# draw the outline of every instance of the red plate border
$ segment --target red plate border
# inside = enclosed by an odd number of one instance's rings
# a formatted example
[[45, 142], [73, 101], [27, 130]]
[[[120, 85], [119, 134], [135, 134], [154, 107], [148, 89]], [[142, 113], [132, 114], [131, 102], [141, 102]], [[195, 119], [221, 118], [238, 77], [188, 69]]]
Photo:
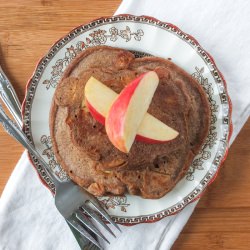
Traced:
[[[161, 21], [153, 17], [145, 15], [139, 16], [132, 15], [128, 14], [120, 14], [113, 16], [105, 16], [101, 17], [80, 25], [71, 30], [51, 45], [48, 51], [45, 56], [41, 57], [37, 63], [33, 72], [26, 85], [24, 102], [22, 104], [22, 117], [24, 120], [24, 116], [27, 96], [30, 85], [38, 67], [41, 62], [57, 43], [61, 40], [67, 35], [79, 28], [83, 26], [101, 19], [105, 19], [115, 17], [130, 17], [134, 19], [139, 18], [145, 18], [149, 20], [167, 25], [172, 28], [176, 29], [176, 31], [186, 35], [189, 39], [193, 41], [195, 45], [200, 47], [207, 55], [218, 72], [222, 80], [225, 90], [226, 95], [228, 100], [229, 108], [229, 131], [227, 143], [224, 155], [218, 167], [216, 172], [212, 178], [202, 192], [192, 200], [177, 211], [168, 215], [163, 216], [163, 217], [136, 223], [122, 223], [118, 221], [116, 222], [126, 226], [131, 226], [142, 223], [152, 223], [160, 220], [166, 217], [171, 216], [177, 214], [185, 208], [189, 204], [196, 201], [201, 198], [204, 194], [208, 186], [212, 184], [215, 180], [221, 168], [227, 157], [229, 148], [229, 142], [231, 138], [233, 132], [232, 115], [232, 103], [230, 98], [228, 94], [227, 85], [225, 79], [223, 75], [216, 65], [214, 58], [205, 50], [203, 48], [196, 39], [192, 36], [184, 32], [179, 28], [173, 24], [166, 22]], [[31, 154], [28, 151], [28, 157], [31, 164], [36, 171], [40, 180], [44, 186], [50, 190], [54, 196], [54, 191], [50, 189], [50, 188], [43, 178], [41, 176], [37, 170], [37, 168], [33, 162]], [[23, 124], [23, 132], [25, 127], [25, 124]]]

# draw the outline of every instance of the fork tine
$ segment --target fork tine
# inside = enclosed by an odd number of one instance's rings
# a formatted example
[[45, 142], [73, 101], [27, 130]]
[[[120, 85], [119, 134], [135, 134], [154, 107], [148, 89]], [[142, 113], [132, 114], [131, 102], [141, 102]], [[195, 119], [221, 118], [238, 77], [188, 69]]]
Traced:
[[88, 201], [92, 203], [100, 214], [109, 222], [114, 226], [121, 232], [122, 232], [121, 230], [116, 223], [113, 222], [113, 221], [108, 214], [100, 205], [97, 199], [91, 194], [85, 191], [85, 196], [88, 197]]
[[96, 221], [96, 222], [100, 224], [111, 234], [112, 234], [114, 238], [116, 238], [115, 234], [112, 231], [102, 220], [98, 215], [87, 206], [85, 205], [82, 206], [82, 207], [90, 217]]
[[81, 226], [73, 219], [67, 219], [67, 222], [73, 227], [81, 234], [86, 238], [89, 240], [95, 245], [101, 249], [104, 249], [101, 246], [89, 233]]
[[114, 226], [121, 232], [122, 232], [121, 230], [115, 222], [113, 222], [113, 221], [106, 211], [103, 209], [95, 199], [92, 199], [88, 201], [91, 202], [100, 214], [109, 222]]
[[94, 233], [101, 238], [106, 241], [106, 242], [110, 244], [110, 243], [105, 237], [89, 220], [79, 209], [75, 214], [76, 214], [76, 218], [79, 220]]

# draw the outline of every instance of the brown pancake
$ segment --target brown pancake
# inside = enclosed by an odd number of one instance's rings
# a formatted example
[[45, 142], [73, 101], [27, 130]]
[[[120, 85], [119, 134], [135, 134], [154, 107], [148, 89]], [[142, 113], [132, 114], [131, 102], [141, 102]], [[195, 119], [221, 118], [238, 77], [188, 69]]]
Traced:
[[[120, 195], [127, 191], [132, 194], [139, 195], [145, 198], [160, 198], [172, 189], [179, 180], [184, 176], [194, 157], [200, 149], [208, 133], [210, 116], [208, 100], [205, 93], [197, 81], [184, 71], [170, 61], [155, 57], [139, 58], [135, 59], [133, 54], [125, 50], [103, 46], [88, 49], [83, 52], [69, 65], [57, 87], [52, 104], [50, 115], [50, 127], [53, 147], [57, 160], [70, 176], [77, 184], [87, 188], [92, 193], [97, 196], [109, 193]], [[158, 74], [160, 81], [148, 111], [152, 115], [179, 132], [179, 136], [170, 142], [157, 144], [148, 144], [136, 141], [128, 154], [122, 153], [112, 145], [107, 136], [104, 127], [93, 118], [86, 107], [82, 108], [81, 105], [84, 98], [84, 87], [88, 79], [93, 76], [111, 88], [118, 93], [137, 76], [152, 69]]]

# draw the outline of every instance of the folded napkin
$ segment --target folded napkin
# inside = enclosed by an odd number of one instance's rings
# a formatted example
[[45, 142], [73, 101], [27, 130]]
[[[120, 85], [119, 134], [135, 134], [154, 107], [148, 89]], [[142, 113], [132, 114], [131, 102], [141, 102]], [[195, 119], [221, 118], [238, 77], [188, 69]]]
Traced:
[[[233, 119], [234, 131], [230, 142], [231, 144], [250, 115], [250, 82], [248, 70], [250, 63], [250, 38], [249, 34], [250, 26], [249, 18], [250, 2], [243, 0], [236, 1], [232, 0], [225, 1], [219, 0], [202, 1], [198, 0], [172, 0], [124, 0], [115, 14], [125, 13], [152, 16], [161, 20], [175, 24], [184, 31], [195, 37], [207, 51], [212, 54], [219, 68], [224, 75], [228, 86], [228, 91], [231, 97], [233, 106]], [[27, 158], [28, 154], [24, 153], [19, 161], [8, 182], [0, 200], [0, 249], [12, 250], [47, 249], [80, 249], [64, 220], [55, 209], [51, 193], [41, 184], [37, 175]], [[142, 224], [130, 227], [121, 226], [123, 233], [118, 235], [117, 240], [110, 237], [111, 245], [103, 244], [106, 249], [141, 249], [146, 250], [158, 249], [162, 250], [170, 249], [176, 239], [192, 213], [197, 203], [196, 202], [189, 205], [177, 215], [165, 218], [156, 223]]]

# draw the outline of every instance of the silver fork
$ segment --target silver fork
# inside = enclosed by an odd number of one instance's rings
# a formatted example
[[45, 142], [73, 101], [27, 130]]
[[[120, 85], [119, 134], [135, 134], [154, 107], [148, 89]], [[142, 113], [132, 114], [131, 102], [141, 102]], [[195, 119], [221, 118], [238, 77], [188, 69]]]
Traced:
[[[96, 235], [109, 243], [109, 242], [105, 237], [93, 224], [85, 214], [86, 214], [100, 224], [111, 234], [115, 237], [114, 233], [111, 230], [102, 220], [97, 214], [96, 211], [121, 232], [120, 228], [112, 220], [106, 211], [101, 206], [95, 197], [82, 188], [78, 186], [71, 181], [63, 182], [59, 181], [50, 168], [27, 138], [20, 128], [22, 122], [18, 122], [19, 128], [6, 114], [0, 104], [0, 121], [7, 133], [8, 133], [18, 141], [31, 153], [37, 158], [48, 175], [54, 182], [56, 191], [55, 196], [55, 204], [58, 210], [61, 214], [72, 227], [94, 244], [101, 249], [103, 248], [100, 245], [83, 226], [84, 225]], [[8, 79], [0, 67], [0, 92], [1, 96], [7, 96], [7, 98], [2, 98], [5, 103], [9, 101], [12, 105], [6, 105], [16, 120], [21, 109], [18, 109], [18, 99], [17, 98], [14, 90]], [[1, 86], [9, 84], [6, 89]], [[13, 105], [17, 100], [17, 106]]]

